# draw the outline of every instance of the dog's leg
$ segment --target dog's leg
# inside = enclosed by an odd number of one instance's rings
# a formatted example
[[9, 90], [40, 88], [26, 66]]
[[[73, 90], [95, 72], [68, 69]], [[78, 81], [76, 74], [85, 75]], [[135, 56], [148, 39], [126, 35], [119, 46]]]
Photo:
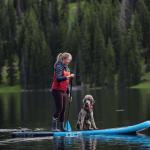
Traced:
[[85, 117], [86, 116], [84, 108], [83, 110], [82, 108], [80, 112], [79, 112], [77, 124], [77, 129], [82, 130], [83, 130], [83, 126]]
[[83, 130], [84, 125], [84, 121], [87, 113], [83, 108], [82, 110], [81, 113], [82, 111], [81, 120], [81, 130]]
[[82, 111], [80, 111], [78, 115], [78, 117], [77, 126], [76, 126], [78, 130], [81, 130], [81, 121]]
[[93, 129], [92, 126], [90, 119], [89, 121], [88, 119], [87, 124], [88, 130], [92, 130]]
[[93, 114], [93, 110], [90, 114], [91, 123], [91, 127], [94, 127], [92, 128], [97, 129], [94, 118]]

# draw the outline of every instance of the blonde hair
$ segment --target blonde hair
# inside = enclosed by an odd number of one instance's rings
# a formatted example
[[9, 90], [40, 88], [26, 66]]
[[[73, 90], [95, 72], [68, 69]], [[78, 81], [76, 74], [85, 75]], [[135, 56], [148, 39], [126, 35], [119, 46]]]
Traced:
[[60, 61], [61, 63], [64, 59], [69, 58], [72, 60], [72, 55], [70, 53], [64, 52], [65, 53], [60, 53], [58, 54], [56, 59], [56, 63]]

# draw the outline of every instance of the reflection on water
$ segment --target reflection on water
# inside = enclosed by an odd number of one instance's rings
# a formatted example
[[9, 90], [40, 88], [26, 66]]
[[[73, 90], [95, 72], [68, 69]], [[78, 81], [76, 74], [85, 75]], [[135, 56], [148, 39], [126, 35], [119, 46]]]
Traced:
[[[82, 97], [86, 94], [91, 94], [95, 97], [96, 103], [94, 113], [96, 123], [99, 128], [107, 128], [121, 126], [129, 125], [141, 122], [146, 120], [150, 120], [150, 94], [149, 90], [134, 90], [128, 89], [128, 90], [117, 92], [104, 90], [82, 91], [73, 91], [73, 101], [71, 105], [70, 122], [74, 130], [77, 119], [78, 112], [80, 111], [82, 103]], [[26, 92], [25, 93], [5, 94], [0, 94], [0, 129], [4, 129], [1, 131], [8, 131], [8, 132], [22, 128], [33, 129], [40, 128], [49, 129], [50, 127], [51, 117], [54, 110], [54, 106], [53, 99], [50, 92]], [[81, 149], [83, 150], [108, 149], [114, 150], [119, 149], [139, 149], [142, 147], [150, 149], [150, 141], [149, 137], [138, 136], [134, 137], [120, 136], [95, 136], [75, 138], [71, 138], [39, 139], [11, 139], [8, 133], [4, 133], [0, 132], [0, 149], [20, 149], [27, 149], [27, 148], [32, 150], [37, 148], [40, 149]]]
[[140, 135], [138, 136], [128, 136], [114, 135], [112, 136], [100, 135], [98, 136], [78, 137], [73, 138], [67, 137], [55, 138], [51, 137], [33, 138], [21, 138], [11, 139], [7, 139], [0, 141], [0, 144], [1, 150], [6, 149], [4, 148], [11, 149], [21, 150], [28, 149], [30, 150], [35, 149], [45, 149], [52, 150], [50, 149], [61, 150], [67, 150], [74, 149], [87, 150], [106, 149], [116, 150], [117, 149], [121, 150], [128, 149], [150, 149], [150, 137]]
[[[102, 148], [106, 149], [108, 148], [113, 150], [120, 149], [127, 149], [130, 147], [137, 149], [137, 148], [141, 149], [139, 148], [149, 149], [150, 147], [150, 137], [139, 135], [141, 136], [125, 136], [117, 135], [108, 136], [104, 135], [100, 135], [98, 136], [93, 136], [74, 138], [67, 138], [63, 137], [59, 138], [54, 138], [53, 141], [53, 149], [59, 150], [70, 149], [90, 150], [94, 150]], [[106, 146], [107, 144], [107, 148]]]
[[70, 138], [66, 137], [67, 138], [63, 137], [60, 137], [62, 138], [54, 138], [53, 141], [53, 149], [59, 150], [68, 149], [70, 148], [71, 150], [71, 148], [85, 150], [96, 150], [97, 142], [97, 141], [96, 137], [90, 137], [86, 138], [88, 137], [83, 138], [83, 137]]

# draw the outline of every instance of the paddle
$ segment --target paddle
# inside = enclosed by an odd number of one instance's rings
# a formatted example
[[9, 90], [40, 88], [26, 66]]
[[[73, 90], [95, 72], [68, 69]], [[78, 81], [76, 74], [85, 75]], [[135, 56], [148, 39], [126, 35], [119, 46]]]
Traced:
[[70, 84], [70, 94], [69, 92], [70, 96], [69, 98], [70, 98], [68, 106], [68, 111], [66, 119], [66, 123], [65, 127], [67, 131], [72, 131], [69, 121], [70, 105], [72, 100], [72, 79], [71, 77]]

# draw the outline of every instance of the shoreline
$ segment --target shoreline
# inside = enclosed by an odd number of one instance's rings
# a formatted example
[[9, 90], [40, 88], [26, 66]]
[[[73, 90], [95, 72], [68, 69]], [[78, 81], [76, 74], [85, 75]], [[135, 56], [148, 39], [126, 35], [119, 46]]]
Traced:
[[[33, 91], [41, 92], [45, 91], [46, 92], [51, 90], [49, 89], [29, 89], [31, 90], [22, 89], [20, 85], [9, 86], [7, 85], [0, 85], [0, 94], [3, 93], [13, 93], [28, 92], [35, 92]], [[128, 87], [126, 88], [133, 89], [150, 89], [150, 72], [146, 73], [142, 76], [141, 81], [139, 84]], [[87, 86], [86, 88], [86, 85], [82, 85], [80, 86], [73, 86], [73, 91], [82, 90], [82, 89], [93, 90], [100, 90], [104, 88], [100, 87], [91, 87]]]
[[[29, 92], [47, 92], [51, 90], [49, 89], [33, 89], [29, 90], [21, 89], [21, 86], [20, 85], [10, 86], [2, 86], [1, 84], [0, 89], [0, 94], [10, 93], [14, 93]], [[128, 87], [126, 88], [133, 89], [140, 89], [138, 90], [146, 89], [150, 89], [150, 82], [146, 82], [144, 83], [139, 83], [138, 85], [130, 86], [132, 87]], [[98, 87], [92, 87], [84, 88], [81, 86], [74, 86], [73, 89], [73, 91], [76, 91], [84, 89], [89, 90], [101, 90], [104, 88]]]

